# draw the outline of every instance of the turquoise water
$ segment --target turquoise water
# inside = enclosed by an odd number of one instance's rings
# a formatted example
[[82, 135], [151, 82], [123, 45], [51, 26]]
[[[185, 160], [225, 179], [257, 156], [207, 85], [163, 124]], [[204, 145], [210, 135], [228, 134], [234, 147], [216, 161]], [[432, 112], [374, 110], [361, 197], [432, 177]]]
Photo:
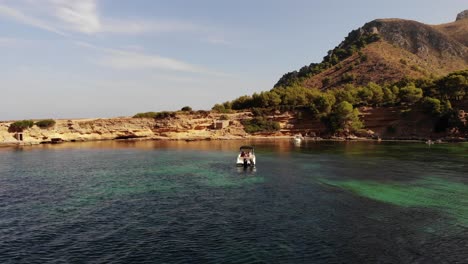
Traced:
[[[300, 146], [284, 141], [129, 142], [97, 142], [0, 149], [0, 263], [466, 263], [468, 256], [468, 144], [443, 144], [428, 146], [421, 143], [321, 142], [306, 142]], [[238, 146], [252, 143], [256, 147], [257, 169], [246, 169], [234, 167]]]

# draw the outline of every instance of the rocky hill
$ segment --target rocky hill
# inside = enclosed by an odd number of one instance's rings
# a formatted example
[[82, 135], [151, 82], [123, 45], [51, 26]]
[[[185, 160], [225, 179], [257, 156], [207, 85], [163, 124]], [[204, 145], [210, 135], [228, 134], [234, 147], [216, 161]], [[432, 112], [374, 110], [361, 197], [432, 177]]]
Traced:
[[459, 14], [455, 22], [439, 25], [428, 25], [415, 21], [399, 19], [378, 19], [367, 23], [362, 27], [351, 32], [337, 47], [330, 51], [321, 63], [313, 63], [296, 71], [285, 74], [274, 87], [287, 86], [297, 83], [307, 87], [325, 89], [343, 86], [349, 83], [357, 85], [365, 85], [370, 82], [381, 84], [396, 82], [404, 78], [417, 78], [441, 76], [454, 71], [468, 68], [468, 10]]

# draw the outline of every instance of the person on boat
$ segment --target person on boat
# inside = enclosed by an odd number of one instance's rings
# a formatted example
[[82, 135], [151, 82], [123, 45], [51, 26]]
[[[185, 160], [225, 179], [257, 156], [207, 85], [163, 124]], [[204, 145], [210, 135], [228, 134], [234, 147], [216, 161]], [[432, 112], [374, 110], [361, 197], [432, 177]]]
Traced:
[[241, 151], [241, 157], [245, 157], [246, 155], [244, 151]]

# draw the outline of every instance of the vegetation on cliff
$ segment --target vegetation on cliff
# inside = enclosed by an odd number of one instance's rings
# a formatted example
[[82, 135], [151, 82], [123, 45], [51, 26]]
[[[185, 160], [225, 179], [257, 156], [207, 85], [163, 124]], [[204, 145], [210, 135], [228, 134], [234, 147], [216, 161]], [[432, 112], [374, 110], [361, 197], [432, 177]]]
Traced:
[[11, 124], [10, 125], [8, 129], [9, 132], [22, 132], [26, 129], [30, 128], [34, 126], [34, 121], [30, 120], [20, 120], [22, 121], [17, 121]]
[[161, 112], [148, 112], [138, 113], [133, 116], [133, 118], [144, 118], [161, 119], [175, 117], [177, 114], [174, 112], [167, 111], [163, 111]]
[[53, 127], [56, 123], [56, 121], [52, 119], [46, 119], [38, 121], [34, 124], [37, 126], [43, 129], [45, 129]]
[[[451, 73], [441, 78], [407, 79], [388, 85], [380, 85], [371, 82], [364, 86], [355, 87], [351, 83], [342, 88], [326, 90], [310, 89], [296, 84], [289, 87], [278, 87], [268, 91], [242, 96], [230, 102], [215, 105], [213, 109], [220, 109], [224, 111], [253, 109], [253, 112], [261, 113], [261, 109], [270, 109], [283, 110], [298, 109], [311, 112], [316, 119], [320, 119], [328, 128], [330, 132], [349, 131], [357, 131], [364, 126], [359, 119], [359, 113], [356, 107], [369, 106], [401, 106], [422, 108], [430, 115], [441, 120], [447, 120], [445, 128], [456, 125], [458, 129], [466, 130], [466, 124], [453, 122], [453, 117], [457, 109], [452, 109], [452, 102], [455, 102], [468, 99], [468, 69]], [[266, 116], [266, 114], [254, 114], [258, 116]], [[255, 123], [262, 123], [257, 120]], [[249, 122], [244, 125], [251, 125]]]
[[433, 26], [415, 21], [400, 19], [376, 19], [351, 32], [341, 43], [327, 54], [320, 63], [313, 63], [291, 72], [284, 74], [275, 85], [274, 88], [298, 85], [309, 88], [326, 89], [342, 87], [349, 83], [359, 86], [364, 86], [371, 82], [381, 85], [397, 82], [405, 78], [419, 79], [434, 76], [442, 76], [454, 71], [462, 70], [468, 68], [468, 19], [459, 19], [451, 23]]
[[31, 128], [35, 125], [40, 128], [43, 129], [51, 128], [52, 127], [56, 124], [55, 120], [51, 119], [43, 119], [45, 120], [40, 120], [36, 122], [32, 120], [23, 120], [14, 122], [9, 126], [8, 131], [11, 132], [22, 132], [27, 129]]
[[[294, 71], [284, 74], [275, 85], [274, 87], [286, 87], [294, 85], [300, 85], [304, 80], [320, 73], [338, 64], [342, 61], [354, 54], [359, 54], [362, 60], [366, 60], [365, 55], [361, 51], [366, 45], [380, 40], [380, 36], [378, 34], [367, 32], [362, 32], [359, 30], [355, 30], [350, 33], [340, 45], [329, 51], [321, 63], [312, 63], [303, 67], [298, 71]], [[344, 81], [349, 81], [352, 75], [344, 76]], [[328, 78], [323, 80], [325, 86], [326, 86]]]
[[254, 118], [250, 120], [246, 119], [241, 122], [244, 127], [245, 131], [248, 133], [269, 132], [275, 132], [279, 130], [280, 130], [280, 126], [278, 122], [272, 121], [267, 119], [263, 117], [254, 117]]

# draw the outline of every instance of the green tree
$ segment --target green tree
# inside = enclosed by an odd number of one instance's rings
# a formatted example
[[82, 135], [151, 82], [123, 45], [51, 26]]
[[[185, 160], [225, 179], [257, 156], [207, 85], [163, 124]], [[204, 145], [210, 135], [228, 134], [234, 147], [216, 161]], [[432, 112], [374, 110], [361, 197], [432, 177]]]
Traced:
[[[261, 92], [258, 96], [258, 107], [266, 107], [264, 108], [271, 107], [275, 107], [281, 104], [281, 98], [279, 94], [275, 91], [270, 91], [266, 92]], [[253, 95], [254, 100], [255, 102], [255, 98]]]
[[372, 92], [372, 96], [371, 101], [370, 101], [372, 105], [379, 105], [383, 102], [384, 94], [382, 87], [375, 83], [371, 82], [367, 85], [367, 89], [368, 89]]
[[334, 133], [343, 130], [349, 130], [350, 132], [354, 132], [362, 128], [363, 124], [359, 117], [360, 112], [356, 109], [353, 109], [353, 105], [348, 102], [344, 101], [335, 106], [334, 110], [327, 116], [321, 119], [328, 128], [330, 132]]
[[346, 101], [352, 104], [354, 104], [356, 100], [355, 101], [355, 96], [352, 90], [346, 89], [340, 88], [342, 89], [337, 89], [333, 90], [335, 98], [337, 103], [342, 103], [340, 102]]
[[217, 112], [221, 113], [225, 112], [226, 109], [223, 104], [215, 104], [212, 108], [212, 110]]
[[303, 106], [308, 104], [307, 98], [308, 90], [307, 88], [299, 86], [293, 86], [295, 87], [290, 87], [286, 89], [282, 95], [282, 102], [284, 105], [297, 106]]
[[226, 110], [231, 110], [232, 108], [232, 102], [228, 101], [227, 101], [222, 104]]
[[318, 114], [326, 114], [330, 113], [332, 108], [336, 101], [335, 96], [331, 93], [322, 93], [315, 98], [312, 103], [311, 106], [312, 109], [315, 109]]
[[250, 108], [254, 106], [252, 97], [247, 95], [244, 95], [232, 101], [232, 109], [237, 110], [241, 110]]
[[185, 106], [181, 108], [181, 111], [187, 112], [191, 112], [192, 110], [193, 109], [189, 106]]
[[430, 97], [424, 97], [421, 102], [423, 108], [426, 113], [436, 116], [440, 115], [442, 112], [442, 108], [440, 100]]
[[418, 101], [423, 97], [423, 93], [422, 89], [416, 87], [414, 83], [409, 83], [409, 84], [401, 88], [400, 89], [399, 93], [399, 97], [402, 102], [410, 103], [410, 104], [414, 103]]
[[450, 101], [447, 98], [446, 100], [442, 100], [441, 103], [441, 111], [444, 113], [448, 112], [452, 110], [452, 106]]
[[396, 103], [397, 95], [396, 93], [395, 95], [391, 89], [387, 87], [383, 87], [382, 89], [383, 93], [383, 103], [388, 105], [392, 105]]
[[367, 87], [359, 87], [357, 93], [357, 97], [360, 104], [365, 105], [370, 105], [372, 102], [373, 96], [373, 92]]
[[455, 72], [448, 75], [439, 80], [437, 83], [440, 93], [446, 98], [450, 99], [459, 100], [463, 99], [468, 92], [468, 70], [465, 71]]

